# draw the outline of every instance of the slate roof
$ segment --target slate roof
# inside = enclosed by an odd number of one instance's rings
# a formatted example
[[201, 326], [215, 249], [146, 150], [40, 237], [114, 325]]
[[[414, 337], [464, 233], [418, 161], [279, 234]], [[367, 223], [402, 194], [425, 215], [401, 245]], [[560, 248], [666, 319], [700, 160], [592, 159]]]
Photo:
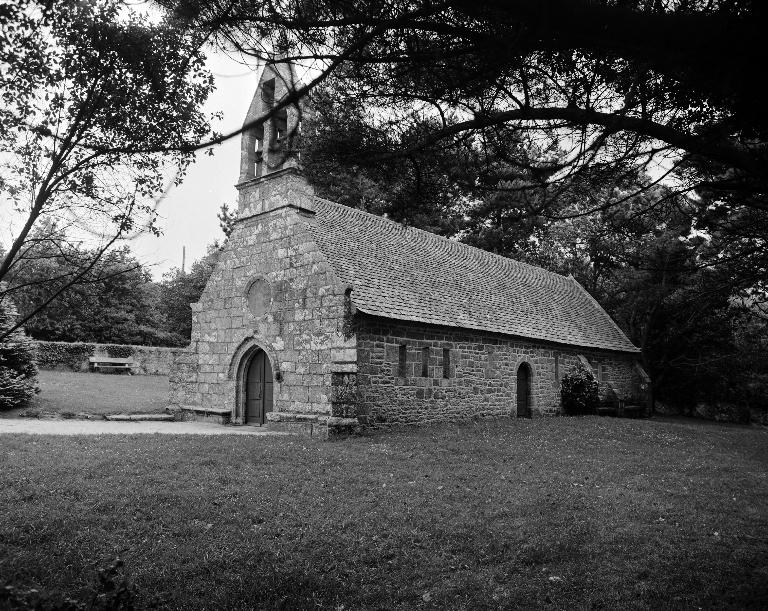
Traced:
[[627, 352], [639, 352], [610, 317], [577, 281], [573, 279], [420, 230], [316, 197], [316, 215], [311, 225], [315, 240], [341, 280], [353, 286], [352, 301], [360, 311], [380, 317], [486, 331], [577, 346]]

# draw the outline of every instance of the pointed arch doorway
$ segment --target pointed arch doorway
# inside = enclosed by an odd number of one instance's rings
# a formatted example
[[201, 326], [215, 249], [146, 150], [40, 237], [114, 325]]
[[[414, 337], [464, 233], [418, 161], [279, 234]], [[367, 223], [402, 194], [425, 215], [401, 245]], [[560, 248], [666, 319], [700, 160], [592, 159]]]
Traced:
[[245, 374], [243, 378], [244, 393], [245, 397], [243, 415], [245, 424], [256, 425], [263, 425], [266, 421], [266, 414], [273, 409], [273, 383], [272, 368], [268, 358], [263, 350], [257, 348], [246, 365]]
[[517, 417], [531, 418], [531, 371], [530, 366], [526, 363], [521, 363], [517, 371]]

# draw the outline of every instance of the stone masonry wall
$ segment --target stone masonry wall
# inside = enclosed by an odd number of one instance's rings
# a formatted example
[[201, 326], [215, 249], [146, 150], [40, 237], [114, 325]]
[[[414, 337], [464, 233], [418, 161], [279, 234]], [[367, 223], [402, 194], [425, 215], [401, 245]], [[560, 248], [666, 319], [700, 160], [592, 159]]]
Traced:
[[[237, 412], [237, 370], [249, 347], [258, 346], [266, 352], [272, 366], [274, 382], [274, 407], [267, 417], [273, 428], [314, 427], [322, 434], [331, 415], [331, 391], [333, 374], [356, 371], [355, 339], [345, 334], [345, 290], [309, 234], [309, 224], [313, 222], [311, 199], [297, 176], [286, 174], [247, 187], [241, 195], [240, 218], [193, 313], [193, 333], [190, 348], [177, 362], [171, 378], [171, 403], [190, 398], [203, 408], [231, 408], [233, 422], [242, 422], [242, 415]], [[264, 315], [254, 316], [248, 304], [248, 290], [255, 281], [259, 283]]]
[[198, 370], [199, 364], [198, 355], [188, 348], [175, 350], [173, 363], [169, 376], [169, 387], [170, 391], [169, 402], [170, 406], [193, 405], [198, 405], [202, 402], [198, 387]]
[[[517, 369], [523, 361], [531, 367], [531, 407], [534, 416], [559, 414], [559, 379], [575, 365], [579, 355], [585, 357], [596, 372], [603, 371], [604, 381], [600, 382], [601, 395], [607, 395], [609, 383], [623, 396], [631, 394], [636, 356], [629, 354], [606, 352], [511, 338], [485, 333], [380, 319], [358, 314], [356, 328], [358, 347], [358, 415], [364, 423], [403, 423], [464, 420], [474, 417], [514, 416], [516, 412]], [[400, 345], [406, 345], [406, 376], [398, 375]], [[449, 348], [450, 376], [443, 378], [443, 351]], [[422, 377], [423, 348], [429, 348], [428, 377]]]

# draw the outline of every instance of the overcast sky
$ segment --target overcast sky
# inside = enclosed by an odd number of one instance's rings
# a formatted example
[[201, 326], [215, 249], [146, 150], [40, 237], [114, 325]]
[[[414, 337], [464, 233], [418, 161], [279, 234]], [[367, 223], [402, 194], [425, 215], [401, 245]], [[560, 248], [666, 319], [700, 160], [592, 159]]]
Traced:
[[[196, 161], [189, 169], [183, 184], [173, 189], [159, 206], [160, 224], [164, 234], [159, 237], [145, 235], [131, 241], [131, 248], [139, 259], [147, 265], [156, 279], [172, 267], [181, 267], [182, 247], [186, 246], [187, 270], [191, 262], [204, 256], [207, 245], [218, 239], [223, 238], [216, 215], [222, 203], [236, 204], [237, 192], [234, 187], [239, 175], [239, 158], [240, 140], [238, 136], [217, 147], [213, 156], [199, 154]], [[208, 100], [205, 110], [209, 112], [223, 112], [223, 120], [214, 126], [217, 131], [226, 132], [241, 126], [258, 82], [259, 74], [225, 56], [209, 53], [209, 67], [216, 79], [216, 90]]]

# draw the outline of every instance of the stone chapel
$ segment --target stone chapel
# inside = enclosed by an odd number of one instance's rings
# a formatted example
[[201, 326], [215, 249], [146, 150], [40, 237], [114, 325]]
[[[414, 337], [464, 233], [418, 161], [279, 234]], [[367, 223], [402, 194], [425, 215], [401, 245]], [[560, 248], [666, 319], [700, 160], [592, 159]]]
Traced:
[[[188, 418], [253, 425], [323, 437], [359, 427], [386, 424], [468, 420], [477, 417], [526, 417], [559, 414], [559, 379], [578, 361], [592, 368], [599, 382], [601, 395], [627, 399], [646, 392], [649, 380], [637, 360], [639, 351], [589, 293], [573, 279], [316, 197], [303, 176], [292, 143], [299, 129], [300, 112], [289, 104], [262, 126], [243, 132], [237, 221], [199, 302], [194, 304], [191, 345], [177, 352], [171, 371], [170, 405]], [[285, 99], [296, 83], [292, 66], [278, 62], [265, 67], [246, 118], [247, 124]]]

